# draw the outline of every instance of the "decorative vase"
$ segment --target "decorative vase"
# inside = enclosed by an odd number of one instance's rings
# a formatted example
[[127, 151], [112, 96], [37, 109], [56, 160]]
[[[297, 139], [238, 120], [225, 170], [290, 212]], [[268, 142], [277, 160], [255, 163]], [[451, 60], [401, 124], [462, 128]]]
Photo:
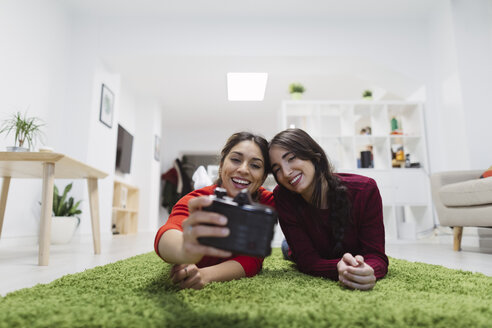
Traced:
[[291, 93], [291, 98], [294, 100], [300, 100], [302, 97], [302, 93], [298, 92], [293, 92], [295, 93]]
[[363, 99], [366, 100], [373, 100], [372, 96], [364, 96]]
[[51, 228], [51, 244], [66, 244], [70, 242], [76, 230], [80, 223], [80, 217], [69, 216], [71, 217], [52, 217]]
[[10, 152], [29, 152], [29, 149], [27, 148], [14, 146], [12, 147], [6, 147], [7, 151]]

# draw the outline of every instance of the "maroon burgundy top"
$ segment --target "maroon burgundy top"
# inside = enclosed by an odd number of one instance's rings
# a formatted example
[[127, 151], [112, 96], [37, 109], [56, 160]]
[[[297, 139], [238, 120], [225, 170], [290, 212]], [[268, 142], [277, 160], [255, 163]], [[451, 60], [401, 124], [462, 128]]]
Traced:
[[[337, 264], [341, 258], [333, 258], [331, 254], [335, 244], [329, 219], [329, 209], [318, 209], [306, 202], [300, 195], [287, 190], [281, 186], [277, 186], [274, 191], [274, 197], [280, 225], [292, 252], [292, 256], [300, 271], [315, 276], [327, 277], [334, 280], [338, 280]], [[385, 251], [385, 238], [383, 221], [382, 200], [376, 183], [373, 179], [363, 176], [352, 174], [341, 174], [336, 174], [347, 188], [352, 206], [352, 223], [345, 228], [345, 233], [342, 244], [343, 253], [350, 253], [354, 255], [362, 255], [366, 263], [373, 268], [377, 279], [384, 277], [387, 272], [389, 263]], [[319, 216], [325, 223], [321, 228], [314, 217]]]

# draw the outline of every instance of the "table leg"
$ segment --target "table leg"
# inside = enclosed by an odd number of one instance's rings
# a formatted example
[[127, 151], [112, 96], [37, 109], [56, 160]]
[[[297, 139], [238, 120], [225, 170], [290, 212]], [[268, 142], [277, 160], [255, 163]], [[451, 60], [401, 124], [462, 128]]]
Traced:
[[42, 194], [41, 217], [39, 240], [39, 266], [47, 266], [49, 262], [50, 241], [53, 200], [54, 177], [55, 163], [43, 163], [43, 181]]
[[3, 179], [1, 195], [0, 202], [0, 236], [1, 238], [2, 229], [4, 218], [8, 193], [11, 177], [4, 177]]
[[454, 251], [461, 251], [461, 245], [462, 237], [463, 227], [459, 227], [455, 226], [453, 229], [454, 235], [454, 243], [453, 247]]
[[100, 237], [100, 229], [99, 210], [98, 191], [98, 187], [97, 178], [87, 178], [89, 195], [91, 216], [92, 228], [93, 239], [94, 245], [94, 250], [95, 254], [101, 254]]

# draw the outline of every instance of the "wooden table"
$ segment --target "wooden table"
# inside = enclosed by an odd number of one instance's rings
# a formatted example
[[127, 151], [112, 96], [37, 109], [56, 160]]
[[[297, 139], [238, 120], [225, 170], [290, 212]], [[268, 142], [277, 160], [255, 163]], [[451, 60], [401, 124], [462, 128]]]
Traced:
[[42, 186], [41, 217], [39, 235], [39, 265], [49, 265], [49, 253], [53, 196], [54, 182], [54, 178], [69, 179], [87, 179], [89, 196], [93, 238], [95, 254], [100, 254], [100, 232], [98, 188], [97, 179], [105, 178], [108, 174], [69, 157], [59, 153], [47, 152], [0, 152], [0, 175], [3, 179], [0, 202], [0, 237], [2, 229], [9, 187], [11, 178], [42, 178], [43, 182]]

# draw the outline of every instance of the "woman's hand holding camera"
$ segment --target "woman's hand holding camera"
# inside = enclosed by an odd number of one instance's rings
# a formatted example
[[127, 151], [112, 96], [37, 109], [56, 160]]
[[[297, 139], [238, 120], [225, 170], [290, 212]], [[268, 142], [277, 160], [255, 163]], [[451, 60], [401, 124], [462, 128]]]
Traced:
[[353, 255], [349, 253], [345, 253], [342, 258], [337, 265], [340, 283], [346, 287], [351, 289], [368, 290], [372, 289], [375, 285], [376, 279], [373, 268], [369, 265], [364, 262], [364, 258], [360, 255], [353, 256]]
[[225, 237], [229, 235], [229, 229], [225, 226], [227, 223], [227, 218], [220, 214], [201, 210], [202, 207], [210, 206], [212, 204], [212, 200], [206, 196], [202, 196], [193, 199], [189, 201], [188, 205], [190, 216], [182, 222], [183, 232], [183, 253], [189, 255], [189, 263], [196, 263], [200, 261], [203, 256], [230, 257], [233, 253], [212, 247], [203, 245], [198, 242], [197, 238], [202, 237]]

